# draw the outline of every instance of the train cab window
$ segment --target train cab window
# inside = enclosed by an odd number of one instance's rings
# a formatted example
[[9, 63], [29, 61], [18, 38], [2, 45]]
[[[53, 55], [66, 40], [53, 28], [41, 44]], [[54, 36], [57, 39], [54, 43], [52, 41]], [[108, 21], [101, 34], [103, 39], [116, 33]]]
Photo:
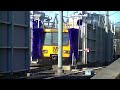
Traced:
[[58, 33], [56, 32], [57, 33], [52, 33], [53, 39], [52, 37], [53, 45], [58, 45]]
[[[46, 32], [44, 35], [44, 45], [58, 45], [58, 33], [56, 32]], [[68, 33], [63, 33], [63, 45], [69, 45], [69, 40]]]
[[69, 40], [68, 33], [63, 33], [63, 45], [69, 45]]
[[51, 45], [51, 33], [44, 33], [44, 45]]
[[[69, 40], [68, 33], [63, 33], [63, 45], [69, 45]], [[58, 33], [53, 33], [53, 45], [58, 45]]]

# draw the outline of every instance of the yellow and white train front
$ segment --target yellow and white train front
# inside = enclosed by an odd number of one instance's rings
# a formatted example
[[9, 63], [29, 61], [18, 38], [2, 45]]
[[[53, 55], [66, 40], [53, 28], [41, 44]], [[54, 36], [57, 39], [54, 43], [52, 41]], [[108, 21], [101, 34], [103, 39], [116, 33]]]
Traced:
[[[43, 56], [43, 58], [46, 58], [50, 60], [57, 60], [58, 54], [58, 34], [57, 30], [45, 30], [44, 33], [44, 40], [43, 44], [44, 42], [42, 50]], [[63, 32], [63, 51], [62, 49], [63, 53], [62, 56], [63, 60], [68, 59], [70, 51], [70, 46], [69, 41], [68, 30], [67, 30]]]

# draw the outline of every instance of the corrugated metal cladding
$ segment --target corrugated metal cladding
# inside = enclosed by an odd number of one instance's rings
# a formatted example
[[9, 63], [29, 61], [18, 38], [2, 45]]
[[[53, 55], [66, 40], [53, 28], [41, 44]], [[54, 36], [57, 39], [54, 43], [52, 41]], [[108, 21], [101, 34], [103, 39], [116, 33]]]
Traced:
[[[93, 26], [89, 24], [87, 26], [87, 48], [91, 49], [89, 50], [91, 51], [87, 53], [87, 60], [89, 63], [100, 62], [110, 61], [114, 59], [112, 59], [113, 56], [113, 52], [112, 54], [113, 50], [113, 43], [112, 38], [113, 40], [113, 35], [111, 31], [109, 30], [108, 34], [107, 32], [106, 34], [105, 29], [98, 27], [93, 28]], [[106, 44], [106, 38], [108, 42]]]
[[30, 24], [30, 12], [28, 11], [0, 11], [0, 73], [3, 73], [23, 71], [29, 70], [30, 60], [30, 30], [29, 26], [30, 28], [29, 22]]

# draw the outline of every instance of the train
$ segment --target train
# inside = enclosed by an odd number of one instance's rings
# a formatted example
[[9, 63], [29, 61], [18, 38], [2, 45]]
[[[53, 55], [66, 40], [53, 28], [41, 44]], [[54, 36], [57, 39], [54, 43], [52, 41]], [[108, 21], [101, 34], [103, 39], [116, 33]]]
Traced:
[[[45, 65], [47, 63], [52, 64], [57, 64], [58, 56], [58, 29], [57, 24], [59, 23], [55, 23], [55, 20], [54, 22], [50, 22], [50, 23], [54, 23], [50, 26], [48, 23], [48, 22], [44, 22], [44, 25], [42, 25], [43, 30], [44, 28], [43, 32], [42, 45], [41, 50], [42, 48], [42, 54], [41, 52], [42, 56], [42, 59], [40, 59], [36, 62], [39, 62], [39, 60], [42, 60], [42, 64], [44, 62]], [[68, 31], [68, 27], [65, 23], [63, 26], [62, 38], [63, 36], [62, 43], [63, 45], [61, 46], [63, 47], [62, 50], [62, 59], [64, 64], [68, 63], [69, 59], [68, 61], [70, 53], [70, 43]], [[55, 15], [55, 19], [57, 20], [57, 18]], [[39, 23], [39, 20], [38, 21]]]
[[[42, 51], [44, 60], [45, 59], [52, 60], [53, 62], [53, 63], [57, 61], [58, 57], [58, 30], [56, 29], [45, 29], [44, 32], [44, 41]], [[63, 61], [64, 61], [69, 58], [70, 48], [70, 44], [69, 40], [68, 31], [67, 29], [63, 29], [63, 42], [62, 40], [63, 44], [63, 49], [62, 47], [63, 50], [62, 55]]]
[[[55, 16], [54, 22], [43, 22], [43, 25], [41, 20], [40, 22], [39, 17], [37, 20], [35, 19], [31, 22], [34, 22], [33, 25], [38, 25], [38, 21], [40, 25], [38, 26], [34, 26], [34, 28], [37, 27], [43, 28], [43, 38], [40, 40], [44, 41], [42, 43], [42, 47], [40, 47], [42, 50], [42, 57], [41, 57], [43, 62], [46, 62], [44, 61], [48, 62], [48, 61], [52, 63], [53, 64], [57, 64], [58, 56], [58, 28], [57, 24], [58, 26], [58, 21], [56, 15]], [[70, 51], [71, 51], [70, 41], [70, 37], [69, 33], [70, 35], [69, 31], [71, 30], [68, 30], [73, 28], [74, 30], [78, 25], [77, 26], [78, 17], [75, 22], [75, 19], [73, 23], [73, 21], [70, 21], [70, 17], [69, 20], [70, 22], [65, 23], [63, 19], [63, 24], [62, 39], [62, 56], [63, 64], [70, 64], [71, 62], [71, 55]], [[55, 18], [57, 22], [55, 24]], [[76, 29], [77, 31], [79, 30], [77, 29]], [[76, 58], [75, 56], [77, 55], [73, 56]], [[36, 61], [39, 62], [39, 61], [40, 60]], [[74, 25], [75, 27], [72, 26]], [[75, 41], [77, 40], [76, 38]], [[39, 52], [41, 52], [40, 50]], [[34, 33], [34, 30], [33, 31]]]

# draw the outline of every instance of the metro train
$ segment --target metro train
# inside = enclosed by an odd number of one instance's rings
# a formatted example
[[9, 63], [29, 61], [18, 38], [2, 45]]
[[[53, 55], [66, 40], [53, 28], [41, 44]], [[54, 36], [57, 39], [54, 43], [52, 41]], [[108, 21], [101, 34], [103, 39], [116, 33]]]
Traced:
[[[42, 61], [45, 62], [51, 62], [53, 64], [57, 63], [58, 55], [58, 28], [53, 25], [51, 27], [49, 26], [48, 28], [48, 24], [46, 25], [45, 26], [45, 21], [43, 27], [44, 31], [42, 32], [44, 32], [43, 36], [42, 49]], [[64, 23], [63, 26], [63, 36], [62, 34], [63, 39], [62, 41], [63, 45], [62, 48], [63, 46], [62, 51], [62, 56], [63, 64], [64, 64], [68, 63], [69, 59], [68, 61], [70, 54], [70, 41], [68, 31], [68, 25]]]
[[[56, 63], [58, 56], [58, 30], [56, 29], [45, 29], [44, 32], [44, 39], [42, 51], [43, 57], [43, 59], [52, 60], [54, 64], [55, 63]], [[63, 50], [62, 55], [63, 61], [64, 61], [69, 58], [70, 48], [70, 44], [69, 40], [68, 31], [67, 29], [63, 29]]]

